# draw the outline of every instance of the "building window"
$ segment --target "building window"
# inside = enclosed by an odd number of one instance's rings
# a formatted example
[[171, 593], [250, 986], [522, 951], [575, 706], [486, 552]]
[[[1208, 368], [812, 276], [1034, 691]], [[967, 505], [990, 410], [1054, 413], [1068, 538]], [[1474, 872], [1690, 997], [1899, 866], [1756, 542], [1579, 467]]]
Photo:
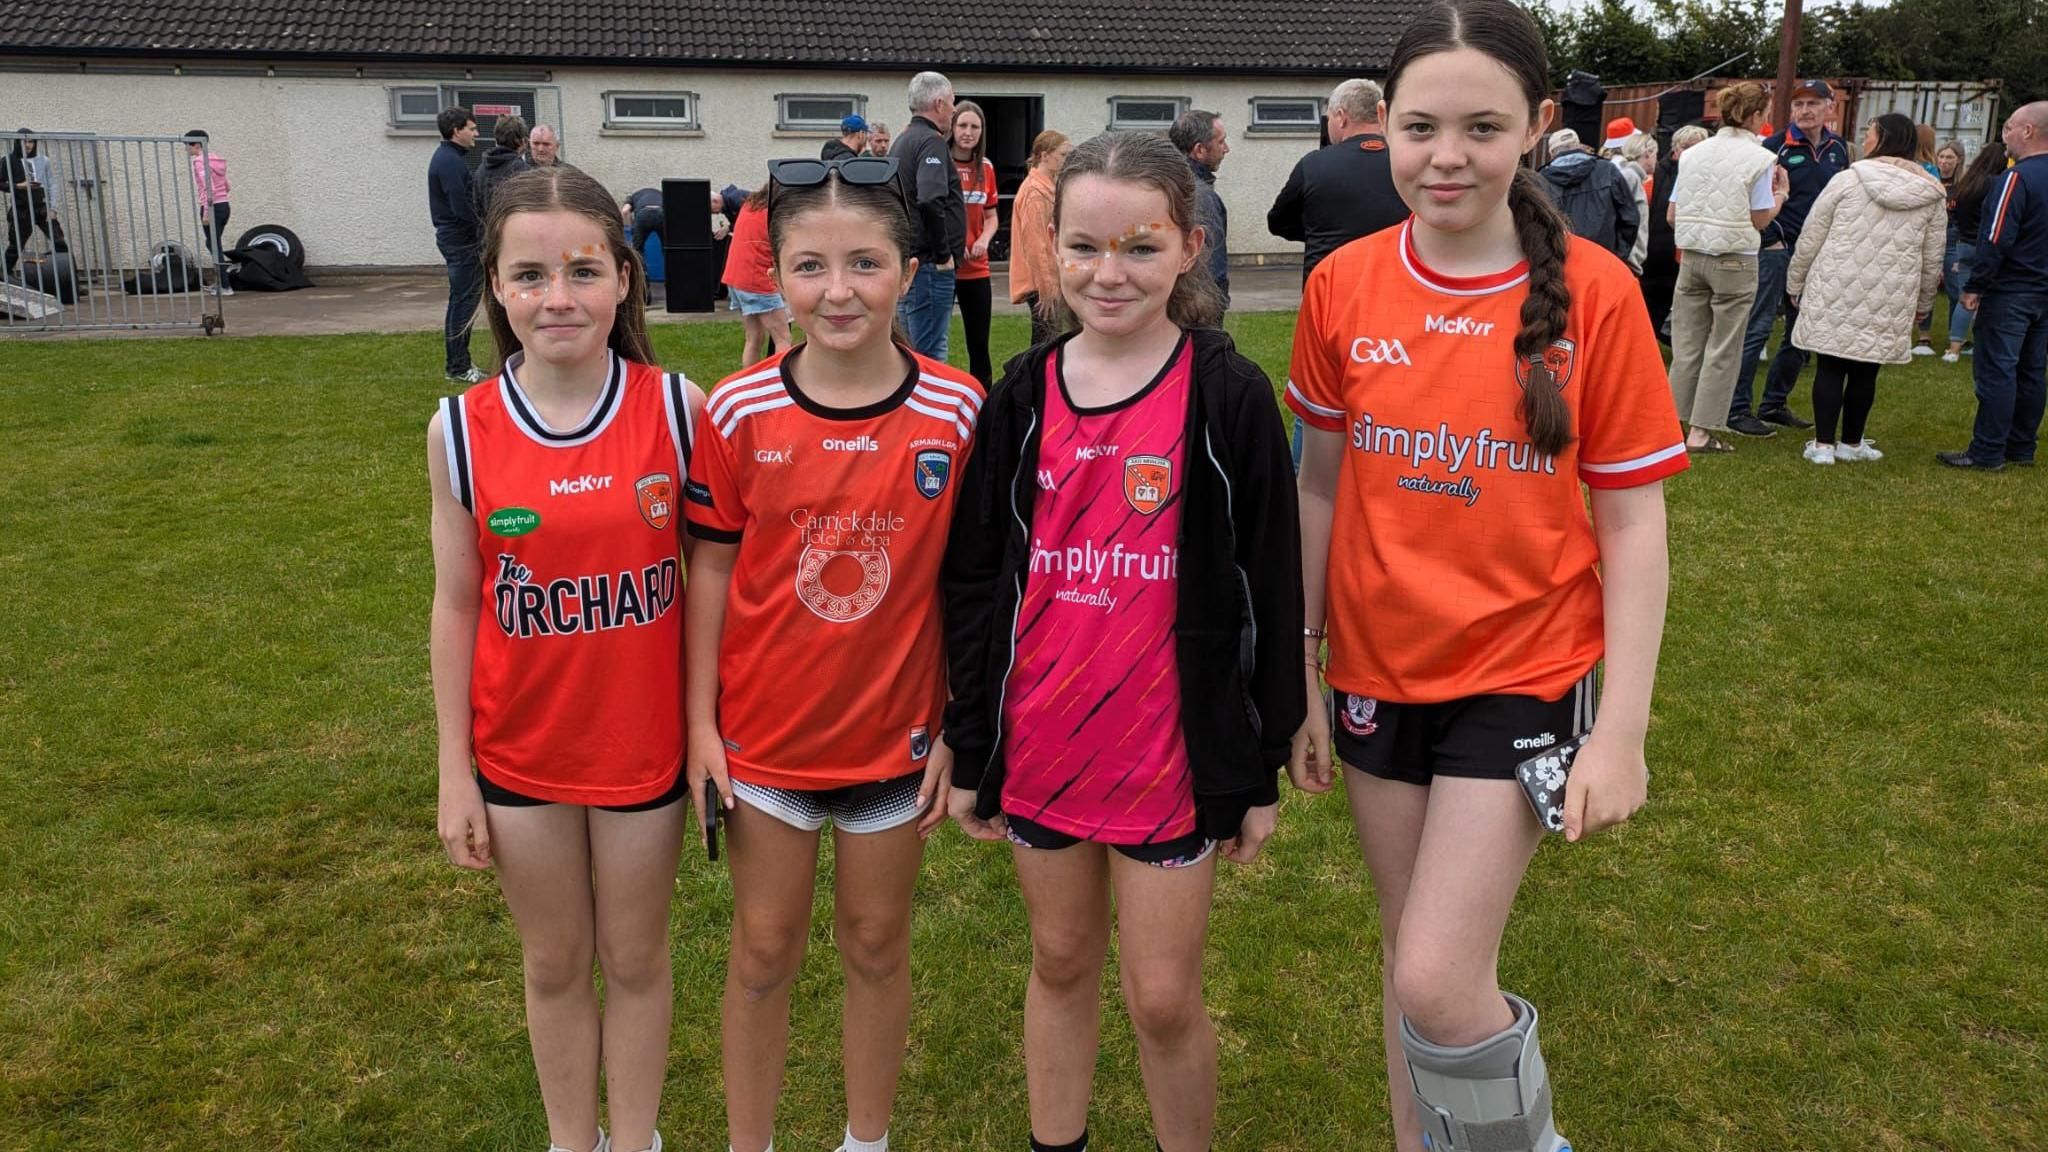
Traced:
[[605, 128], [615, 128], [695, 131], [699, 127], [697, 116], [697, 94], [688, 92], [605, 92]]
[[1189, 101], [1187, 97], [1111, 97], [1110, 102], [1110, 130], [1168, 130], [1181, 113], [1188, 109]]
[[387, 89], [389, 100], [389, 123], [392, 128], [434, 128], [442, 103], [441, 89], [434, 86], [413, 87], [391, 87]]
[[778, 130], [793, 132], [816, 132], [838, 134], [842, 120], [851, 115], [865, 115], [865, 97], [854, 95], [814, 95], [778, 94]]
[[1250, 100], [1251, 111], [1249, 129], [1253, 133], [1279, 135], [1319, 135], [1323, 109], [1323, 100], [1312, 97], [1258, 97]]

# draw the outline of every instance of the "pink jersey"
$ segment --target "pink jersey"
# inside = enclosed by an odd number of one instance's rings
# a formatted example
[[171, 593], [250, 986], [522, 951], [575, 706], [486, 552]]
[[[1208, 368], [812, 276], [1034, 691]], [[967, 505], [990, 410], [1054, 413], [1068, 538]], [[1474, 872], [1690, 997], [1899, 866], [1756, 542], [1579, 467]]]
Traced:
[[1067, 400], [1058, 354], [1049, 357], [1028, 582], [1018, 616], [1015, 661], [1008, 681], [1004, 711], [1008, 771], [1001, 798], [1003, 810], [1075, 837], [1111, 844], [1155, 843], [1190, 835], [1196, 828], [1191, 777], [1182, 728], [1176, 640], [1178, 543], [1192, 369], [1192, 346], [1185, 338], [1158, 377], [1130, 399], [1103, 409], [1077, 409]]

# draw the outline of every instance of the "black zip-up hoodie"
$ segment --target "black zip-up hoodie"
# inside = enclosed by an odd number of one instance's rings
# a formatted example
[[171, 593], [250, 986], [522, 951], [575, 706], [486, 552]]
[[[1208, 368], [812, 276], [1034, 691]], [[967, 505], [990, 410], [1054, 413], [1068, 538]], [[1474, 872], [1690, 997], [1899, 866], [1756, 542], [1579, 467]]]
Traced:
[[[1269, 380], [1219, 329], [1193, 329], [1193, 375], [1188, 416], [1175, 635], [1184, 731], [1199, 828], [1214, 840], [1234, 837], [1248, 808], [1277, 802], [1277, 779], [1307, 709], [1300, 637], [1304, 616], [1296, 493], [1286, 435]], [[982, 410], [958, 494], [941, 579], [952, 699], [946, 710], [945, 739], [955, 754], [952, 785], [977, 790], [976, 812], [984, 820], [998, 813], [1004, 776], [1002, 700], [1014, 656], [1014, 626], [1028, 572], [1047, 358], [1057, 341], [1032, 348], [1011, 361]]]

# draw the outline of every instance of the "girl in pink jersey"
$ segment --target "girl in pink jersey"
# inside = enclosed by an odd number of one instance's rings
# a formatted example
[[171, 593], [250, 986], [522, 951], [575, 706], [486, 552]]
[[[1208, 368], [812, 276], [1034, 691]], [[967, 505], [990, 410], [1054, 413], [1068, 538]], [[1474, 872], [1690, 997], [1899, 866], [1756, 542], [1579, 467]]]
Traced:
[[1204, 267], [1192, 172], [1163, 137], [1117, 132], [1075, 148], [1060, 174], [1052, 219], [1065, 336], [1020, 358], [988, 400], [956, 507], [944, 578], [952, 700], [943, 739], [955, 752], [949, 810], [971, 837], [1010, 840], [1031, 922], [1033, 957], [1023, 1028], [1033, 1150], [1084, 1150], [1100, 1019], [1099, 985], [1116, 900], [1124, 1001], [1133, 1019], [1158, 1143], [1169, 1152], [1208, 1149], [1215, 1121], [1216, 1041], [1202, 998], [1202, 963], [1217, 854], [1249, 863], [1275, 827], [1276, 775], [1306, 708], [1293, 639], [1302, 622], [1295, 505], [1287, 441], [1268, 380], [1217, 328], [1221, 303]]
[[[453, 864], [494, 871], [520, 936], [527, 1024], [553, 1152], [660, 1152], [657, 1116], [666, 1071], [672, 1000], [668, 919], [683, 830], [682, 613], [678, 590], [683, 518], [676, 502], [704, 396], [683, 377], [656, 369], [644, 322], [645, 280], [609, 192], [576, 168], [560, 167], [510, 177], [495, 196], [482, 250], [491, 288], [483, 308], [503, 362], [498, 375], [444, 401], [428, 430], [435, 585], [429, 646], [439, 734], [439, 835]], [[613, 1134], [598, 1127], [601, 1070]], [[604, 975], [601, 1009], [592, 964]]]

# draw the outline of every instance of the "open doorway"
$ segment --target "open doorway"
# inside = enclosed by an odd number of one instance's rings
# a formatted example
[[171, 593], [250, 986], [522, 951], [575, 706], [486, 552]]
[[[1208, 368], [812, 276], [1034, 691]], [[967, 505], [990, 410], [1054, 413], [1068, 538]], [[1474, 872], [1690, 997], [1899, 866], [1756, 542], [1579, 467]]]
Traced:
[[999, 229], [990, 247], [990, 259], [998, 261], [1008, 260], [1011, 212], [1016, 193], [1027, 173], [1031, 142], [1044, 127], [1044, 97], [1032, 95], [990, 95], [963, 92], [956, 94], [959, 100], [970, 100], [984, 109], [987, 121], [986, 144], [987, 157], [994, 164], [999, 198]]

